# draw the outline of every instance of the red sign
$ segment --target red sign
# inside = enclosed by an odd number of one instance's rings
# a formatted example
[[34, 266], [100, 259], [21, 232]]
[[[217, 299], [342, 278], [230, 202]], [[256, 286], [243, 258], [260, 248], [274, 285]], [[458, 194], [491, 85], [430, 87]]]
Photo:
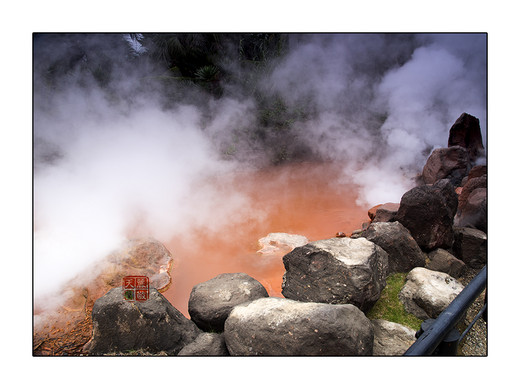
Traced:
[[140, 302], [148, 300], [149, 295], [149, 280], [147, 276], [128, 276], [123, 278], [122, 286], [123, 288], [123, 296], [125, 300], [130, 301], [136, 301]]

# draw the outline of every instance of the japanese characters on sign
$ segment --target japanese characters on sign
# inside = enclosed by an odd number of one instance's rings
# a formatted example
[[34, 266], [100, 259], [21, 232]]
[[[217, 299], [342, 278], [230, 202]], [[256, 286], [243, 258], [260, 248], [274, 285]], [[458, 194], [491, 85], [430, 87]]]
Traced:
[[147, 276], [127, 276], [123, 278], [122, 286], [123, 288], [123, 296], [125, 300], [130, 301], [135, 301], [139, 302], [146, 301], [149, 296], [149, 280]]

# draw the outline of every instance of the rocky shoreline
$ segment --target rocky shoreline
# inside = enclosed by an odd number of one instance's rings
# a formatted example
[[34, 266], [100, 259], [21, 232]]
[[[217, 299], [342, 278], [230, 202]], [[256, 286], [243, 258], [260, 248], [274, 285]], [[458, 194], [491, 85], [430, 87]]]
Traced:
[[[258, 281], [243, 273], [225, 273], [195, 286], [190, 296], [188, 319], [167, 301], [155, 288], [151, 288], [149, 300], [142, 302], [129, 302], [124, 299], [121, 288], [113, 288], [95, 301], [92, 309], [93, 337], [83, 352], [90, 355], [401, 355], [415, 340], [415, 331], [400, 324], [381, 320], [369, 320], [365, 315], [380, 297], [389, 274], [403, 272], [408, 274], [399, 298], [407, 311], [424, 320], [437, 317], [487, 262], [487, 170], [478, 119], [465, 113], [451, 126], [448, 147], [432, 151], [416, 187], [403, 194], [400, 203], [382, 204], [369, 210], [370, 222], [348, 236], [338, 233], [338, 237], [309, 243], [303, 236], [295, 240], [286, 234], [276, 234], [267, 239], [264, 247], [276, 247], [276, 238], [282, 246], [292, 242], [291, 251], [282, 258], [285, 269], [282, 287], [283, 298], [271, 297]], [[487, 324], [480, 318], [474, 334], [470, 333], [461, 345], [462, 355], [487, 355]], [[483, 300], [482, 295], [470, 310], [477, 312]]]

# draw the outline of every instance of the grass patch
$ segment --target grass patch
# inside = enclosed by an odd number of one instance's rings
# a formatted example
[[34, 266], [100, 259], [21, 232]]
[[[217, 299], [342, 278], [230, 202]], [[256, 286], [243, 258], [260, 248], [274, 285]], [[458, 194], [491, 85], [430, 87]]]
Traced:
[[386, 280], [387, 284], [381, 293], [380, 298], [367, 314], [367, 316], [370, 320], [379, 319], [383, 319], [389, 321], [398, 323], [409, 327], [415, 330], [419, 330], [422, 320], [407, 312], [398, 297], [400, 291], [405, 283], [407, 273], [395, 273], [388, 276]]

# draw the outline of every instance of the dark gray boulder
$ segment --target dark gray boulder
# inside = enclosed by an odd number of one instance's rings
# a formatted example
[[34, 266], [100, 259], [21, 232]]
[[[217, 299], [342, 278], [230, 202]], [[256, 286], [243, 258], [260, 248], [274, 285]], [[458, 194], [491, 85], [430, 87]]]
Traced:
[[365, 238], [384, 249], [388, 255], [388, 273], [407, 272], [416, 267], [421, 267], [425, 266], [425, 255], [422, 251], [409, 232], [403, 225], [398, 222], [373, 222], [366, 230], [361, 233], [361, 237]]
[[191, 292], [188, 304], [188, 311], [192, 321], [196, 323], [198, 327], [206, 331], [214, 331], [221, 332], [224, 328], [224, 323], [228, 315], [234, 306], [249, 301], [264, 297], [268, 297], [268, 293], [261, 283], [244, 273], [223, 273], [209, 280], [194, 286]]
[[442, 249], [437, 249], [427, 254], [430, 260], [426, 267], [428, 269], [440, 272], [446, 273], [455, 278], [460, 277], [463, 272], [465, 268], [465, 263], [457, 258], [446, 250]]
[[463, 113], [455, 122], [450, 129], [449, 133], [448, 146], [460, 146], [466, 148], [468, 151], [469, 157], [471, 161], [475, 161], [478, 157], [483, 156], [484, 150], [480, 126], [479, 119], [467, 113]]
[[225, 340], [223, 334], [217, 333], [205, 333], [207, 332], [201, 334], [191, 343], [185, 346], [178, 354], [178, 356], [221, 356], [230, 355], [226, 347]]
[[469, 266], [473, 268], [482, 268], [487, 262], [487, 237], [486, 233], [477, 229], [469, 228], [465, 227], [461, 228], [454, 228], [455, 234], [455, 239], [453, 247], [453, 250], [456, 256]]
[[289, 356], [344, 355], [372, 355], [373, 345], [374, 334], [372, 324], [359, 309], [352, 305], [348, 304], [335, 305], [331, 304], [300, 302], [282, 298], [270, 297], [239, 305], [234, 308], [226, 321], [224, 334], [227, 347], [231, 355], [280, 355]]
[[422, 177], [425, 184], [433, 184], [441, 179], [448, 179], [455, 186], [459, 186], [462, 180], [469, 172], [471, 167], [469, 159], [468, 152], [465, 148], [458, 146], [453, 146], [453, 147], [434, 149], [432, 152], [423, 168]]
[[456, 215], [458, 207], [458, 197], [456, 193], [455, 188], [448, 179], [442, 179], [433, 184], [433, 189], [437, 191], [442, 197], [444, 199], [444, 203], [450, 213], [450, 217], [452, 218]]
[[125, 300], [123, 296], [122, 287], [112, 289], [94, 303], [92, 311], [93, 334], [89, 355], [99, 355], [137, 350], [153, 353], [165, 352], [169, 355], [175, 355], [186, 345], [194, 341], [197, 336], [202, 332], [194, 323], [186, 318], [175, 308], [155, 289], [151, 288], [148, 300], [141, 302], [133, 302]]
[[444, 194], [440, 188], [429, 185], [422, 185], [411, 189], [402, 196], [399, 209], [395, 217], [396, 221], [398, 221], [409, 230], [412, 236], [419, 246], [424, 251], [431, 251], [437, 248], [450, 248], [453, 243], [453, 210], [448, 204]]
[[467, 181], [463, 187], [458, 200], [458, 213], [463, 210], [467, 202], [467, 200], [472, 191], [479, 188], [487, 188], [487, 174], [485, 174], [480, 176], [469, 179], [469, 175]]
[[382, 248], [364, 238], [355, 239], [347, 238], [333, 238], [326, 240], [316, 241], [295, 249], [283, 257], [283, 262], [286, 270], [282, 286], [282, 294], [287, 298], [300, 301], [336, 304], [353, 304], [366, 313], [379, 298], [381, 291], [386, 285], [386, 277], [388, 273], [388, 255]]

